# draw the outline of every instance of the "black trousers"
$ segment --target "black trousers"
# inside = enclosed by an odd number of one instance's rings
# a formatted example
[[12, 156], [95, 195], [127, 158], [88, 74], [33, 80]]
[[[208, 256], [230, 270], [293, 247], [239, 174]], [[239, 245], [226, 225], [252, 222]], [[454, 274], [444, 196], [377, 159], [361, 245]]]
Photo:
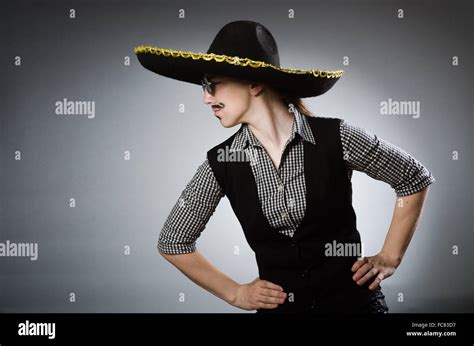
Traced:
[[371, 282], [368, 282], [359, 287], [346, 287], [334, 290], [329, 293], [322, 296], [318, 296], [312, 292], [305, 290], [295, 292], [293, 301], [287, 297], [284, 304], [280, 304], [276, 309], [257, 309], [256, 314], [281, 313], [309, 313], [332, 314], [387, 314], [389, 310], [385, 300], [385, 296], [379, 286], [373, 290], [367, 289]]

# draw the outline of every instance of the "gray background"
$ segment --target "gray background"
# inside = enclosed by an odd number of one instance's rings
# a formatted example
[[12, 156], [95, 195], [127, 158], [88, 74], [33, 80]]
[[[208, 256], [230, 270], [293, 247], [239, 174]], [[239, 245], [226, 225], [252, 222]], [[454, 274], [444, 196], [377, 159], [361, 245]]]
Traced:
[[[399, 270], [382, 284], [391, 312], [470, 312], [474, 311], [472, 236], [473, 224], [472, 147], [472, 5], [467, 1], [199, 1], [18, 1], [1, 4], [1, 157], [0, 242], [39, 242], [39, 259], [0, 257], [0, 312], [245, 312], [232, 307], [195, 285], [158, 254], [156, 247], [159, 231], [182, 190], [205, 158], [206, 151], [235, 132], [239, 127], [224, 129], [203, 102], [201, 87], [157, 76], [141, 67], [132, 49], [141, 44], [184, 50], [206, 51], [218, 30], [229, 21], [241, 19], [259, 21], [270, 29], [279, 44], [281, 66], [294, 68], [343, 69], [347, 72], [329, 93], [305, 101], [317, 115], [343, 118], [403, 148], [422, 162], [435, 177], [420, 224]], [[227, 199], [222, 200], [198, 242], [198, 249], [221, 270], [242, 284], [257, 277], [256, 262]], [[366, 254], [372, 255], [381, 249], [393, 212], [396, 197], [390, 186], [354, 171], [353, 182], [355, 208]], [[54, 115], [54, 102], [63, 99], [96, 101], [96, 118]], [[380, 115], [380, 102], [388, 99], [421, 101], [421, 117]], [[23, 57], [21, 67], [12, 64], [16, 55]], [[178, 8], [185, 8], [186, 19], [178, 19]], [[404, 8], [405, 19], [397, 19], [397, 8]], [[22, 161], [13, 160], [16, 149], [22, 152]], [[131, 161], [122, 159], [125, 150], [131, 150]], [[452, 56], [459, 56], [459, 66], [451, 66]], [[69, 19], [69, 8], [76, 9], [76, 19]], [[76, 294], [75, 304], [68, 301], [70, 291]], [[295, 9], [295, 19], [288, 19], [289, 8]], [[76, 198], [76, 208], [69, 208], [70, 197]], [[124, 245], [131, 246], [131, 256], [123, 253]], [[458, 245], [460, 253], [452, 256], [452, 245]], [[177, 301], [180, 292], [186, 295], [185, 303]], [[454, 150], [459, 151], [459, 161], [451, 158]], [[397, 302], [397, 294], [404, 293], [404, 302]], [[344, 55], [350, 58], [349, 66], [343, 66]], [[132, 60], [129, 67], [123, 63], [127, 55]], [[179, 104], [185, 104], [185, 113], [179, 113]], [[234, 246], [240, 246], [240, 255], [234, 255]]]

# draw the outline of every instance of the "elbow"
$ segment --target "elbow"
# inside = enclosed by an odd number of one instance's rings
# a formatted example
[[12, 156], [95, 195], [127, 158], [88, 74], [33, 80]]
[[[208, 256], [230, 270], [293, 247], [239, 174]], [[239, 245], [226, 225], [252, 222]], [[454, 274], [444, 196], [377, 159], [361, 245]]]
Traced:
[[423, 188], [419, 191], [418, 191], [421, 195], [426, 196], [428, 193], [430, 191], [432, 182], [431, 182]]
[[171, 261], [171, 256], [174, 256], [171, 254], [166, 253], [162, 252], [160, 252], [158, 253], [162, 256], [161, 257], [165, 259], [169, 262], [171, 262], [170, 259]]
[[163, 258], [168, 262], [173, 264], [173, 257], [176, 258], [176, 254], [166, 253], [168, 252], [163, 252], [163, 251], [159, 249], [158, 252], [161, 256]]

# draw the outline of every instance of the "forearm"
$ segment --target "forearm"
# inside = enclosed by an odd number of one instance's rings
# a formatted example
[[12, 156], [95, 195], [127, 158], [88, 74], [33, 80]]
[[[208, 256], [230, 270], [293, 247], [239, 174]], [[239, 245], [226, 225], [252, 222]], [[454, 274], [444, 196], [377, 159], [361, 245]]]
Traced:
[[239, 284], [217, 269], [198, 251], [190, 253], [173, 255], [161, 253], [163, 257], [177, 268], [191, 280], [201, 287], [232, 305], [234, 304]]
[[381, 252], [385, 253], [400, 263], [405, 253], [418, 224], [419, 219], [422, 212], [424, 202], [428, 192], [429, 186], [424, 189], [412, 195], [397, 198], [394, 209], [393, 217]]

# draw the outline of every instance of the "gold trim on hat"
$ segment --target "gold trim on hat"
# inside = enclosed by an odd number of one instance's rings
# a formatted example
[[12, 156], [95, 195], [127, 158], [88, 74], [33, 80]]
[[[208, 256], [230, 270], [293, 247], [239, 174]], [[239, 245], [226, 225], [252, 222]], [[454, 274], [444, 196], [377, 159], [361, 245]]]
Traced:
[[276, 66], [260, 61], [252, 60], [248, 58], [241, 58], [237, 56], [232, 57], [224, 55], [217, 55], [213, 53], [204, 53], [200, 52], [196, 53], [191, 51], [182, 51], [170, 49], [166, 49], [157, 47], [140, 45], [134, 48], [135, 54], [144, 53], [148, 53], [158, 55], [187, 58], [191, 58], [194, 60], [202, 59], [208, 61], [213, 60], [217, 62], [224, 62], [235, 65], [244, 66], [249, 66], [254, 68], [269, 67], [284, 72], [298, 74], [311, 74], [316, 77], [329, 78], [338, 78], [342, 76], [344, 72], [343, 70], [326, 71], [320, 70], [307, 70], [284, 68]]

